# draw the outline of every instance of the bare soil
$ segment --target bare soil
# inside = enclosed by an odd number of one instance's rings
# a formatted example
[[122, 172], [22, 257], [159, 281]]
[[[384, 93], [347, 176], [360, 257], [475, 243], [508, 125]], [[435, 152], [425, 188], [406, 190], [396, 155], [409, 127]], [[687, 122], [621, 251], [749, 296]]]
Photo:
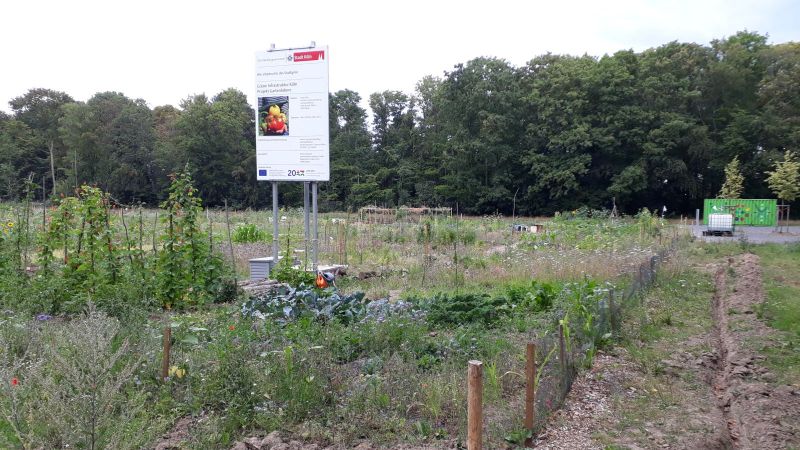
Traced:
[[765, 301], [758, 255], [744, 254], [734, 259], [732, 266], [735, 280], [729, 281], [728, 270], [720, 269], [716, 275], [717, 294], [714, 301], [715, 331], [718, 357], [715, 377], [713, 385], [718, 398], [718, 405], [726, 419], [732, 447], [744, 449], [784, 449], [800, 445], [800, 393], [791, 386], [780, 386], [770, 382], [774, 376], [758, 363], [764, 359], [753, 347], [752, 343], [768, 340], [773, 331], [757, 318], [756, 307]]
[[[264, 437], [252, 437], [236, 443], [231, 450], [343, 450], [347, 448], [352, 448], [355, 450], [376, 450], [384, 447], [377, 447], [367, 442], [361, 443], [353, 447], [333, 446], [323, 446], [313, 443], [302, 442], [283, 435], [279, 432], [273, 432]], [[456, 448], [454, 444], [447, 446], [419, 446], [399, 445], [390, 448], [401, 450], [435, 450]]]
[[192, 437], [192, 429], [196, 426], [199, 419], [188, 416], [180, 418], [168, 433], [161, 437], [154, 447], [155, 450], [176, 450], [183, 449], [185, 444]]

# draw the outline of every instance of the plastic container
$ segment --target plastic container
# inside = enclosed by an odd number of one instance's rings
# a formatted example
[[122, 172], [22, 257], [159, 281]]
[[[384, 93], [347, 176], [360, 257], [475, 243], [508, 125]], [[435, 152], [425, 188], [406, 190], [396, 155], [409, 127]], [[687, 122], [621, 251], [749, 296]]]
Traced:
[[723, 232], [734, 232], [734, 216], [731, 214], [710, 214], [709, 216], [708, 231]]

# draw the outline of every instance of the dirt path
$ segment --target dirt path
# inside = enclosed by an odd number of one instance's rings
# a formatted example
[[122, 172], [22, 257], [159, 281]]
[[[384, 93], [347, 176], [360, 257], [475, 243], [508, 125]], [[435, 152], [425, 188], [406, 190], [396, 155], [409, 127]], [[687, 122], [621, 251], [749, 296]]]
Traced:
[[[765, 299], [758, 257], [749, 253], [721, 261], [712, 268], [713, 292], [703, 304], [698, 304], [703, 297], [687, 298], [685, 304], [677, 304], [669, 314], [670, 324], [659, 329], [654, 339], [627, 346], [635, 356], [622, 347], [597, 357], [591, 370], [577, 380], [562, 410], [553, 416], [539, 439], [537, 449], [590, 449], [617, 448], [777, 449], [800, 448], [800, 391], [795, 387], [773, 383], [775, 378], [763, 365], [763, 350], [771, 344], [775, 331], [758, 319], [757, 310]], [[654, 292], [653, 304], [644, 315], [652, 322], [665, 320], [651, 316], [664, 313], [670, 302], [658, 303], [658, 297], [669, 297], [671, 292]]]
[[554, 414], [546, 430], [537, 437], [535, 448], [547, 450], [556, 449], [571, 449], [580, 450], [602, 448], [592, 437], [596, 429], [603, 427], [613, 406], [615, 396], [626, 397], [635, 394], [624, 387], [631, 378], [635, 376], [635, 371], [623, 356], [600, 353], [596, 358], [591, 370], [576, 379], [563, 407]]
[[800, 443], [800, 393], [790, 386], [781, 386], [770, 383], [771, 374], [758, 363], [765, 358], [753, 347], [768, 344], [773, 331], [757, 318], [756, 309], [764, 301], [764, 296], [759, 258], [752, 254], [745, 254], [733, 259], [731, 266], [735, 280], [729, 284], [728, 269], [719, 269], [716, 276], [717, 293], [714, 303], [715, 330], [718, 356], [714, 386], [718, 399], [718, 405], [726, 419], [732, 447], [744, 449], [784, 449]]
[[714, 275], [715, 291], [712, 303], [712, 315], [714, 319], [713, 336], [713, 342], [715, 350], [715, 355], [711, 383], [717, 398], [717, 407], [723, 416], [723, 422], [719, 428], [721, 440], [726, 448], [740, 448], [742, 443], [741, 427], [739, 421], [731, 410], [731, 402], [732, 396], [730, 378], [732, 371], [730, 356], [730, 348], [732, 344], [732, 334], [729, 329], [727, 309], [728, 302], [727, 295], [727, 276], [725, 267], [719, 267]]

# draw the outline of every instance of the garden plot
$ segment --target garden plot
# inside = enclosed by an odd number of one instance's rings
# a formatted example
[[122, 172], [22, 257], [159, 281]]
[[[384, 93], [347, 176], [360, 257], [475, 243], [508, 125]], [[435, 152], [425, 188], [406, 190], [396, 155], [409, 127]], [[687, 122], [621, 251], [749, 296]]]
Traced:
[[[521, 416], [525, 344], [533, 338], [552, 339], [560, 323], [567, 334], [573, 366], [588, 365], [603, 338], [593, 326], [610, 288], [623, 289], [632, 279], [625, 275], [665, 245], [673, 232], [650, 214], [623, 220], [574, 216], [551, 219], [544, 234], [511, 234], [511, 222], [499, 217], [435, 218], [417, 223], [365, 224], [349, 221], [347, 215], [324, 215], [321, 228], [321, 262], [349, 264], [353, 276], [337, 279], [338, 290], [312, 288], [313, 274], [280, 264], [275, 273], [282, 287], [255, 295], [232, 291], [232, 279], [247, 277], [242, 263], [271, 244], [262, 212], [203, 211], [188, 178], [178, 178], [170, 202], [161, 211], [114, 210], [100, 191], [90, 191], [42, 213], [24, 204], [8, 207], [2, 242], [2, 362], [4, 385], [0, 446], [127, 448], [155, 445], [160, 436], [179, 436], [183, 448], [226, 448], [242, 437], [264, 436], [279, 429], [283, 439], [327, 446], [456, 446], [464, 442], [466, 427], [465, 365], [469, 359], [482, 359], [485, 369], [486, 443], [496, 449], [525, 439]], [[286, 254], [305, 246], [299, 211], [284, 211], [279, 240]], [[82, 414], [65, 415], [65, 410], [48, 406], [54, 392]], [[549, 346], [539, 352], [543, 366], [558, 359]], [[543, 371], [541, 387], [557, 384], [552, 372]], [[538, 419], [559, 405], [541, 403]], [[103, 398], [102, 408], [85, 399]], [[65, 381], [64, 373], [83, 374]], [[94, 367], [88, 375], [79, 368]]]

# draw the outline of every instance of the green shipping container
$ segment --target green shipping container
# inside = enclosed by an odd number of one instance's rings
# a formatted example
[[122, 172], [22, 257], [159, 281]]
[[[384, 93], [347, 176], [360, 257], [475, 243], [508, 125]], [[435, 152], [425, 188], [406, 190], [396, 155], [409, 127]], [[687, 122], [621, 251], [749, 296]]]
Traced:
[[759, 226], [775, 226], [777, 217], [777, 200], [773, 199], [704, 199], [703, 224], [707, 226], [709, 214], [720, 213], [730, 213], [734, 214], [734, 225]]

